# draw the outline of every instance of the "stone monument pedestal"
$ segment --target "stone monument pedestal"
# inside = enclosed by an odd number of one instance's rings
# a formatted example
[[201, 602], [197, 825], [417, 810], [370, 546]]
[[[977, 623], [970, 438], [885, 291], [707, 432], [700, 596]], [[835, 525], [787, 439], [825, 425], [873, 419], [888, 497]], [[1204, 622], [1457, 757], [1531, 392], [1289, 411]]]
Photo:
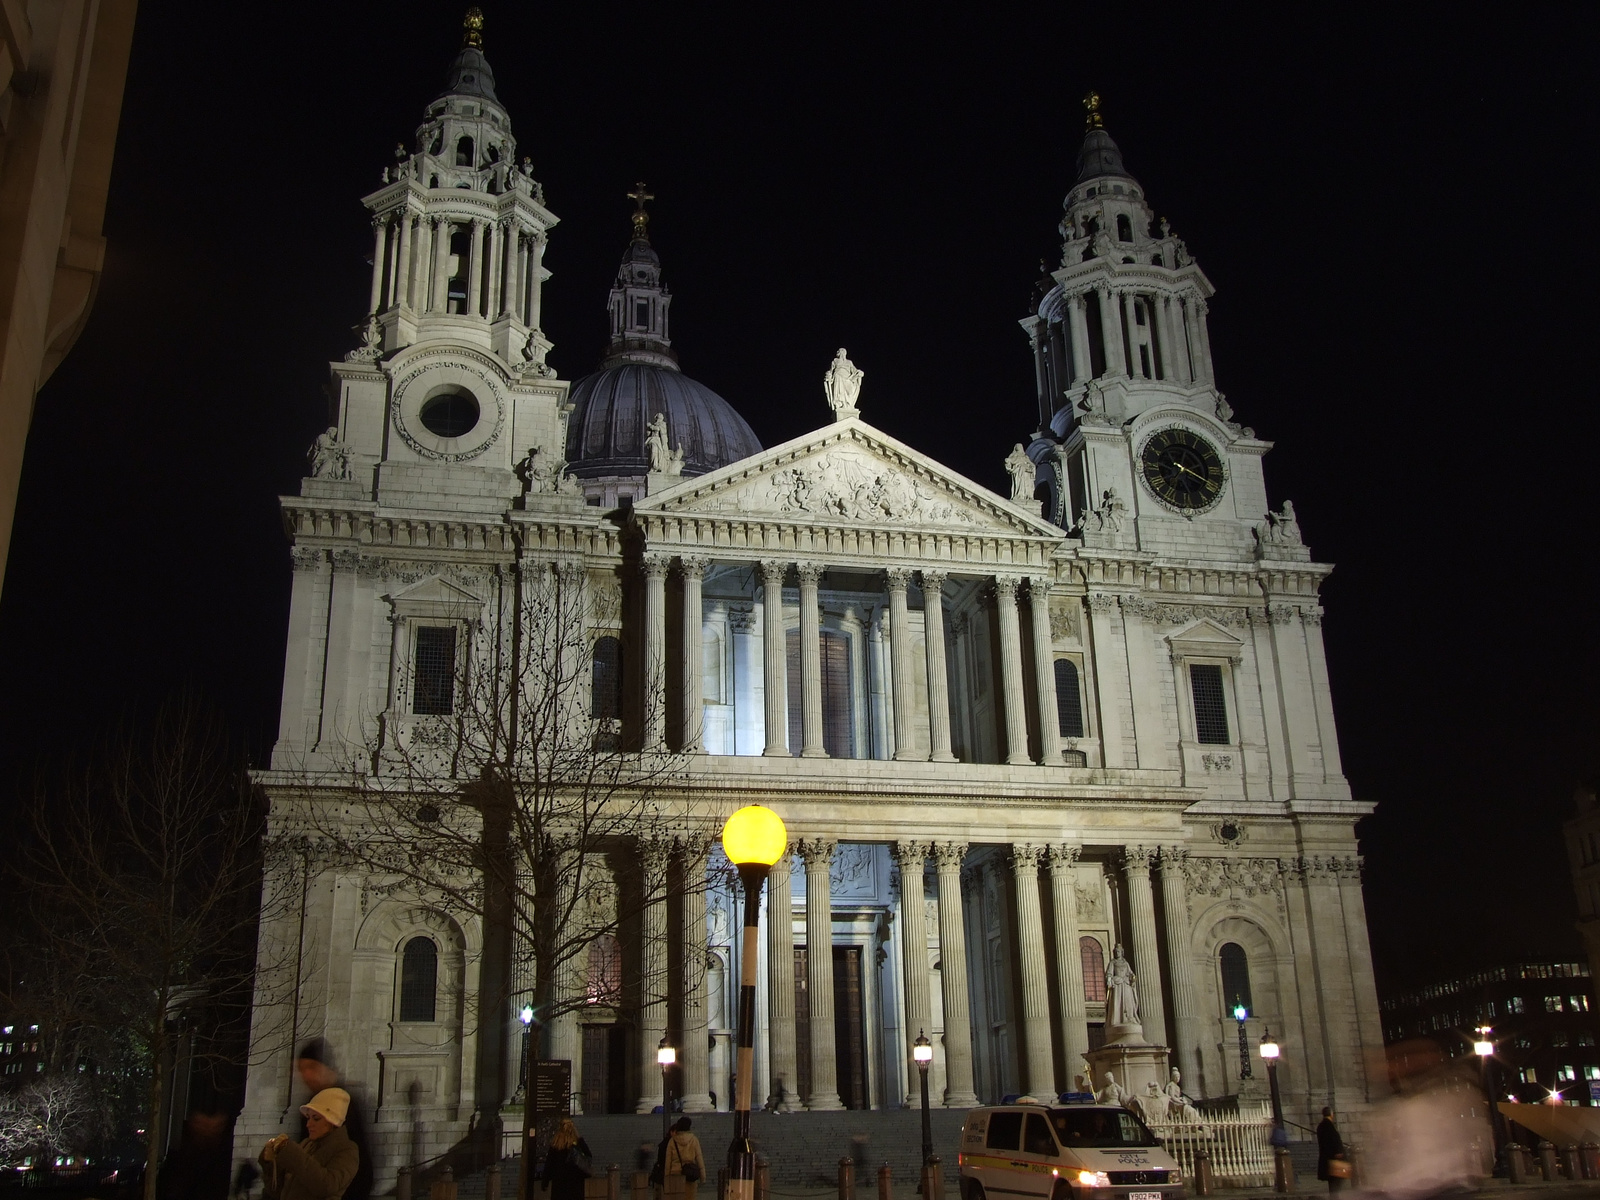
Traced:
[[1155, 1083], [1158, 1089], [1164, 1089], [1170, 1078], [1169, 1051], [1167, 1047], [1149, 1043], [1144, 1039], [1141, 1025], [1110, 1025], [1106, 1031], [1114, 1037], [1101, 1046], [1086, 1053], [1095, 1094], [1099, 1095], [1105, 1088], [1105, 1074], [1110, 1071], [1129, 1099], [1145, 1097], [1148, 1083]]

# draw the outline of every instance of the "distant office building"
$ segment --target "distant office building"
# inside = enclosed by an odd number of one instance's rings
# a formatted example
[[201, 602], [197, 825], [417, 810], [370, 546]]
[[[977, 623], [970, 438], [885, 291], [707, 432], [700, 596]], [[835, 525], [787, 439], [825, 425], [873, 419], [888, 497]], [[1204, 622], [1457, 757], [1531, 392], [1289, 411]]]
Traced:
[[1541, 961], [1502, 966], [1386, 999], [1381, 1003], [1385, 1038], [1390, 1047], [1424, 1038], [1437, 1044], [1446, 1058], [1474, 1054], [1475, 1029], [1486, 1024], [1496, 1045], [1494, 1083], [1497, 1095], [1525, 1102], [1546, 1101], [1552, 1091], [1559, 1091], [1567, 1102], [1590, 1104], [1591, 1084], [1600, 1084], [1600, 1047], [1596, 1046], [1593, 981], [1588, 963]]
[[1596, 802], [1596, 794], [1593, 788], [1578, 788], [1574, 797], [1577, 815], [1563, 826], [1576, 898], [1578, 918], [1577, 927], [1584, 941], [1592, 974], [1600, 960], [1600, 806]]

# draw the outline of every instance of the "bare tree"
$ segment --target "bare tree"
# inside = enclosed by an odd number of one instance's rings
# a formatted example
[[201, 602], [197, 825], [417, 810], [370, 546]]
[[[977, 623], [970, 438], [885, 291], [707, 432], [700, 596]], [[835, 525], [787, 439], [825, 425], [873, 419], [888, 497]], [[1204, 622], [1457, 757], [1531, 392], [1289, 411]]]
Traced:
[[0, 1167], [18, 1166], [26, 1154], [55, 1155], [75, 1149], [93, 1122], [95, 1114], [88, 1081], [79, 1075], [49, 1074], [20, 1088], [0, 1092]]
[[32, 841], [18, 870], [20, 891], [30, 901], [30, 934], [12, 945], [7, 999], [19, 1010], [40, 1012], [53, 1040], [48, 1055], [55, 1070], [75, 1071], [78, 1059], [102, 1064], [119, 1051], [143, 1085], [140, 1107], [146, 1154], [145, 1199], [154, 1199], [163, 1140], [162, 1106], [178, 1014], [215, 1014], [219, 1006], [245, 1004], [255, 950], [253, 934], [263, 899], [260, 886], [264, 806], [249, 781], [242, 754], [230, 744], [219, 723], [193, 700], [165, 704], [142, 728], [131, 729], [75, 770], [36, 788], [32, 806]]

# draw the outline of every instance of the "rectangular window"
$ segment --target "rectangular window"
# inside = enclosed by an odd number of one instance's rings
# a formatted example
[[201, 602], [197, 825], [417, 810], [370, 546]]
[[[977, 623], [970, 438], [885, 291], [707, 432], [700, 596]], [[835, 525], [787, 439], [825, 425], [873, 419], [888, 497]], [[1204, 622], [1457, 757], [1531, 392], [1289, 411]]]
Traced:
[[650, 311], [648, 301], [636, 301], [635, 310], [635, 326], [641, 329], [648, 329], [650, 322]]
[[1221, 667], [1214, 664], [1190, 664], [1190, 674], [1197, 739], [1202, 744], [1227, 744], [1231, 742], [1225, 701]]
[[1522, 997], [1512, 997], [1506, 1001], [1506, 1010], [1508, 1015], [1517, 1014], [1522, 1014], [1524, 1011], [1524, 1002]]
[[1532, 1067], [1524, 1067], [1520, 1069], [1520, 1077], [1523, 1082], [1537, 1084], [1538, 1081], [1536, 1068]]
[[1057, 659], [1054, 663], [1055, 683], [1058, 714], [1059, 733], [1061, 737], [1081, 738], [1085, 735], [1078, 670], [1075, 662], [1068, 659]]
[[1562, 1065], [1558, 1070], [1558, 1080], [1562, 1082], [1570, 1082], [1575, 1081], [1577, 1077], [1576, 1070], [1572, 1065]]
[[421, 626], [416, 629], [414, 683], [412, 712], [417, 715], [450, 715], [453, 711], [456, 658], [456, 630], [454, 626]]
[[1544, 1008], [1547, 1013], [1553, 1013], [1563, 1011], [1563, 1007], [1561, 997], [1557, 996], [1546, 996], [1544, 999]]
[[1585, 1012], [1589, 1011], [1588, 997], [1582, 995], [1568, 996], [1568, 1011], [1577, 1012]]
[[1583, 1069], [1584, 1079], [1591, 1081], [1600, 1081], [1600, 1066], [1586, 1065]]

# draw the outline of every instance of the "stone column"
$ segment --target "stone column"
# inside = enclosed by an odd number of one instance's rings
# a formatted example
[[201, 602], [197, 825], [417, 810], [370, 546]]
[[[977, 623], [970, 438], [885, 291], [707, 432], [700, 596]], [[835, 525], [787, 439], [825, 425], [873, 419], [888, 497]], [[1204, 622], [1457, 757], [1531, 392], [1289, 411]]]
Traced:
[[542, 316], [542, 260], [545, 247], [545, 237], [541, 234], [535, 237], [529, 251], [530, 294], [528, 326], [533, 329], [540, 329]]
[[789, 757], [787, 718], [786, 649], [782, 591], [783, 583], [788, 567], [787, 561], [762, 561], [763, 597], [765, 739], [764, 755]]
[[1047, 964], [1044, 947], [1039, 889], [1039, 867], [1044, 852], [1043, 847], [1029, 844], [1013, 844], [1011, 862], [1014, 876], [1018, 931], [1017, 945], [1021, 963], [1022, 997], [1025, 1050], [1026, 1090], [1040, 1097], [1054, 1096], [1054, 1071], [1048, 1000]]
[[1187, 852], [1180, 847], [1162, 847], [1160, 855], [1160, 869], [1168, 955], [1167, 961], [1173, 1005], [1173, 1045], [1177, 1053], [1177, 1063], [1186, 1085], [1195, 1087], [1199, 1079], [1199, 1045], [1202, 1034], [1200, 1011], [1197, 997], [1188, 912], [1187, 886], [1184, 871]]
[[1040, 760], [1045, 765], [1063, 765], [1055, 684], [1053, 643], [1049, 605], [1050, 581], [1048, 577], [1035, 576], [1029, 579], [1029, 591], [1041, 750]]
[[415, 222], [415, 215], [409, 210], [403, 210], [400, 214], [399, 246], [398, 263], [394, 293], [394, 303], [400, 306], [415, 307], [411, 294], [411, 282], [413, 274], [412, 253], [413, 229]]
[[944, 842], [932, 846], [938, 874], [939, 944], [943, 1009], [946, 1089], [944, 1101], [948, 1108], [974, 1107], [977, 1103], [973, 1080], [973, 1064], [963, 905], [960, 873], [967, 847], [964, 843]]
[[434, 254], [432, 296], [429, 305], [429, 311], [448, 312], [448, 290], [451, 224], [447, 217], [439, 216], [434, 218]]
[[1183, 298], [1184, 317], [1192, 359], [1194, 382], [1199, 383], [1211, 382], [1208, 350], [1206, 346], [1206, 333], [1203, 314], [1205, 309], [1204, 301], [1197, 294], [1191, 293]]
[[1068, 310], [1071, 328], [1073, 359], [1073, 384], [1081, 383], [1092, 377], [1092, 359], [1086, 317], [1086, 297], [1083, 292], [1069, 297]]
[[942, 599], [942, 588], [947, 576], [944, 572], [924, 570], [922, 574], [927, 681], [930, 733], [930, 760], [938, 762], [952, 762], [956, 759], [951, 750], [951, 732]]
[[767, 930], [770, 1102], [778, 1112], [790, 1112], [798, 1109], [795, 1012], [794, 949], [792, 917], [791, 853], [788, 849], [770, 870], [766, 889], [768, 912]]
[[505, 220], [497, 220], [490, 224], [490, 246], [487, 259], [488, 273], [488, 297], [483, 309], [483, 315], [492, 322], [499, 314], [501, 309], [500, 298], [500, 290], [503, 280]]
[[996, 576], [994, 582], [1000, 648], [1004, 714], [1008, 764], [1027, 764], [1031, 762], [1028, 752], [1026, 719], [1019, 622], [1017, 611], [1017, 591], [1020, 580], [1012, 576]]
[[510, 314], [518, 321], [522, 320], [521, 294], [523, 237], [513, 221], [507, 224], [506, 277], [503, 292], [503, 313]]
[[912, 1044], [919, 1032], [927, 1031], [931, 1023], [930, 983], [923, 878], [926, 843], [898, 842], [892, 848], [900, 873], [901, 915], [901, 937], [903, 961], [905, 1019], [903, 1029], [905, 1045], [900, 1048], [906, 1064], [908, 1087], [904, 1104], [907, 1108], [920, 1106], [919, 1069], [912, 1055]]
[[670, 563], [670, 557], [659, 553], [647, 553], [642, 557], [646, 579], [644, 626], [644, 645], [642, 715], [643, 747], [646, 751], [663, 749], [665, 740], [665, 664], [666, 642], [665, 579]]
[[487, 223], [479, 218], [472, 221], [472, 236], [465, 313], [474, 316], [480, 315], [482, 304], [483, 272]]
[[872, 615], [867, 635], [868, 681], [871, 734], [871, 758], [886, 759], [892, 757], [892, 701], [886, 689], [884, 659], [884, 610], [880, 606]]
[[919, 753], [913, 748], [914, 686], [914, 671], [911, 657], [909, 619], [906, 595], [911, 573], [908, 568], [890, 568], [885, 573], [889, 600], [895, 748], [894, 759], [903, 761], [925, 760], [926, 756]]
[[[578, 971], [586, 961], [586, 955], [570, 955], [556, 963], [551, 978], [551, 996], [559, 1013], [548, 1025], [549, 1057], [571, 1062], [576, 1067], [581, 1061], [582, 1043], [577, 1021], [577, 1012], [568, 1004], [575, 995]], [[557, 876], [557, 904], [559, 912], [571, 912], [574, 904], [574, 891], [579, 873], [576, 868], [576, 855], [563, 855], [572, 860], [564, 863]], [[573, 1110], [581, 1113], [581, 1086], [573, 1088]], [[530, 1048], [537, 1054], [537, 1046]]]
[[702, 656], [703, 608], [701, 595], [703, 574], [709, 560], [703, 556], [684, 555], [680, 559], [683, 587], [682, 686], [682, 717], [683, 723], [681, 747], [686, 754], [703, 752], [704, 709], [703, 704]]
[[799, 563], [796, 568], [799, 581], [799, 632], [802, 678], [802, 757], [827, 757], [822, 733], [822, 688], [818, 586], [822, 567], [814, 563]]
[[1107, 375], [1128, 374], [1124, 355], [1121, 322], [1118, 306], [1114, 303], [1114, 294], [1109, 287], [1103, 286], [1098, 289], [1098, 295], [1102, 320], [1102, 336]]
[[[1142, 378], [1143, 372], [1138, 353], [1139, 346], [1137, 316], [1137, 296], [1132, 292], [1123, 292], [1121, 297], [1126, 329], [1128, 333], [1128, 351], [1131, 357], [1128, 366], [1128, 375]], [[1154, 364], [1153, 360], [1151, 366], [1153, 372]]]
[[373, 274], [371, 283], [369, 312], [375, 314], [380, 311], [383, 294], [383, 282], [386, 264], [386, 242], [388, 217], [378, 216], [372, 219], [374, 234]]
[[808, 1103], [810, 1110], [836, 1110], [844, 1108], [838, 1095], [832, 960], [831, 865], [836, 843], [830, 840], [806, 839], [799, 847], [806, 868], [806, 929], [811, 1069], [811, 1092]]
[[696, 1113], [713, 1111], [709, 1093], [709, 1034], [706, 983], [707, 976], [706, 871], [709, 846], [703, 838], [690, 836], [681, 842], [683, 913], [681, 984], [683, 1001], [682, 1044], [679, 1048], [683, 1093], [681, 1098], [685, 1112]]
[[1069, 1090], [1075, 1074], [1089, 1072], [1085, 1056], [1089, 1048], [1086, 1003], [1083, 977], [1077, 907], [1076, 874], [1081, 847], [1069, 843], [1050, 846], [1048, 853], [1054, 915], [1054, 929], [1058, 955], [1057, 968], [1060, 997], [1060, 1019], [1063, 1041], [1063, 1090]]
[[1167, 364], [1168, 370], [1177, 382], [1187, 385], [1193, 380], [1189, 362], [1187, 344], [1181, 317], [1181, 302], [1175, 297], [1168, 295], [1162, 297], [1164, 351], [1164, 360]]
[[1158, 1044], [1169, 1045], [1166, 1027], [1150, 871], [1155, 851], [1142, 847], [1127, 847], [1124, 853], [1124, 871], [1129, 911], [1128, 948], [1131, 964], [1136, 976], [1141, 1022], [1146, 1040]]
[[646, 840], [639, 844], [643, 902], [640, 924], [640, 996], [639, 1029], [640, 1098], [636, 1106], [637, 1113], [648, 1113], [663, 1103], [661, 1070], [656, 1057], [659, 1044], [667, 1029], [667, 929], [666, 872], [669, 848], [665, 842]]

